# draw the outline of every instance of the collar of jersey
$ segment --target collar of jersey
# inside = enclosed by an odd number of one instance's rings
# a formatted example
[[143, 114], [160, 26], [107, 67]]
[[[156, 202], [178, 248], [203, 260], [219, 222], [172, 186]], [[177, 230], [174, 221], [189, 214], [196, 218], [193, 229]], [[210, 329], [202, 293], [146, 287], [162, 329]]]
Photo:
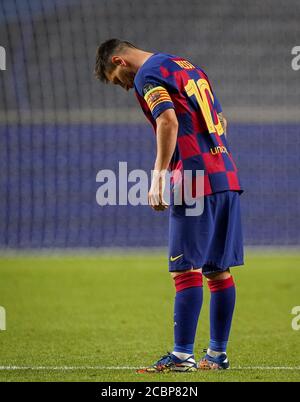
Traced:
[[143, 64], [138, 70], [135, 76], [134, 80], [134, 84], [136, 84], [138, 77], [140, 73], [143, 69], [148, 63], [148, 62], [152, 61], [153, 57], [161, 53], [153, 53]]

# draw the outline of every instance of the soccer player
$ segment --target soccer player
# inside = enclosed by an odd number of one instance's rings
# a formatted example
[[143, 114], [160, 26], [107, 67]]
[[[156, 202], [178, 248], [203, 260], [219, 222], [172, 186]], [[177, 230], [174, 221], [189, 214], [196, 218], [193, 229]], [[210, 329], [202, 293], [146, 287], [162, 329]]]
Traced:
[[[207, 76], [203, 70], [184, 58], [162, 53], [149, 53], [138, 48], [129, 42], [116, 39], [110, 39], [101, 44], [97, 50], [95, 76], [102, 81], [119, 85], [126, 90], [134, 88], [137, 98], [144, 113], [155, 129], [157, 145], [157, 152], [152, 181], [148, 196], [149, 205], [156, 211], [163, 211], [168, 207], [163, 197], [166, 170], [177, 171], [204, 171], [204, 209], [202, 214], [191, 216], [186, 213], [188, 205], [170, 205], [169, 240], [169, 270], [175, 283], [176, 292], [174, 308], [174, 349], [156, 362], [138, 372], [184, 371], [188, 372], [200, 369], [227, 369], [229, 365], [226, 351], [235, 303], [235, 285], [229, 267], [243, 265], [243, 246], [239, 198], [242, 191], [236, 168], [229, 149], [225, 133], [226, 121], [222, 114], [222, 110]], [[197, 364], [194, 357], [194, 341], [203, 298], [202, 275], [206, 276], [211, 294], [210, 307], [210, 343], [205, 355]]]

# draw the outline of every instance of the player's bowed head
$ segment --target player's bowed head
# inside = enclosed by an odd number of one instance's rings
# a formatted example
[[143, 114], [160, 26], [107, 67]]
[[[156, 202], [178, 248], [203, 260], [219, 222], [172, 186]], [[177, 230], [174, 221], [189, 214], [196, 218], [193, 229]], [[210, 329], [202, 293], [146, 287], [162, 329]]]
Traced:
[[116, 85], [119, 85], [127, 91], [132, 88], [133, 88], [135, 76], [138, 70], [152, 54], [138, 48], [130, 42], [117, 39], [109, 39], [101, 44], [98, 48], [96, 54], [96, 62], [94, 72], [96, 78], [105, 83], [112, 83]]

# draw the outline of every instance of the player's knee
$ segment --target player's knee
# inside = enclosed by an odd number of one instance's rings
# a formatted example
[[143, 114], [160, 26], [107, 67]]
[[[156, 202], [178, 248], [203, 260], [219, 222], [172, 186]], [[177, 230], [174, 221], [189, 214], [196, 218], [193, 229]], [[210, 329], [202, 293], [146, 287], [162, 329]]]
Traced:
[[192, 271], [190, 270], [186, 270], [188, 271], [173, 272], [171, 272], [171, 276], [173, 280], [174, 279], [180, 275], [184, 274], [185, 273]]
[[205, 277], [209, 280], [224, 280], [230, 278], [231, 276], [230, 270], [227, 270], [223, 272], [218, 272], [214, 273], [204, 274]]
[[171, 276], [174, 280], [177, 276], [187, 273], [188, 272], [194, 271], [192, 272], [200, 272], [201, 274], [202, 270], [201, 268], [199, 269], [190, 269], [185, 271], [175, 272], [171, 272]]

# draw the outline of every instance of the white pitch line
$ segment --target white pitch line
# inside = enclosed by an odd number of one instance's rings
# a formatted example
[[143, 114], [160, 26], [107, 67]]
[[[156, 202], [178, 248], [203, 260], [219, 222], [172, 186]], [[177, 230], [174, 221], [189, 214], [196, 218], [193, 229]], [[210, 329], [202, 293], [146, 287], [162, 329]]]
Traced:
[[[0, 371], [15, 371], [19, 370], [44, 371], [61, 371], [92, 370], [136, 370], [141, 367], [117, 366], [0, 366]], [[273, 366], [261, 366], [245, 367], [240, 366], [236, 367], [229, 368], [232, 370], [278, 370], [276, 371], [283, 370], [300, 371], [300, 367], [284, 366], [282, 367], [278, 366], [271, 367]]]

